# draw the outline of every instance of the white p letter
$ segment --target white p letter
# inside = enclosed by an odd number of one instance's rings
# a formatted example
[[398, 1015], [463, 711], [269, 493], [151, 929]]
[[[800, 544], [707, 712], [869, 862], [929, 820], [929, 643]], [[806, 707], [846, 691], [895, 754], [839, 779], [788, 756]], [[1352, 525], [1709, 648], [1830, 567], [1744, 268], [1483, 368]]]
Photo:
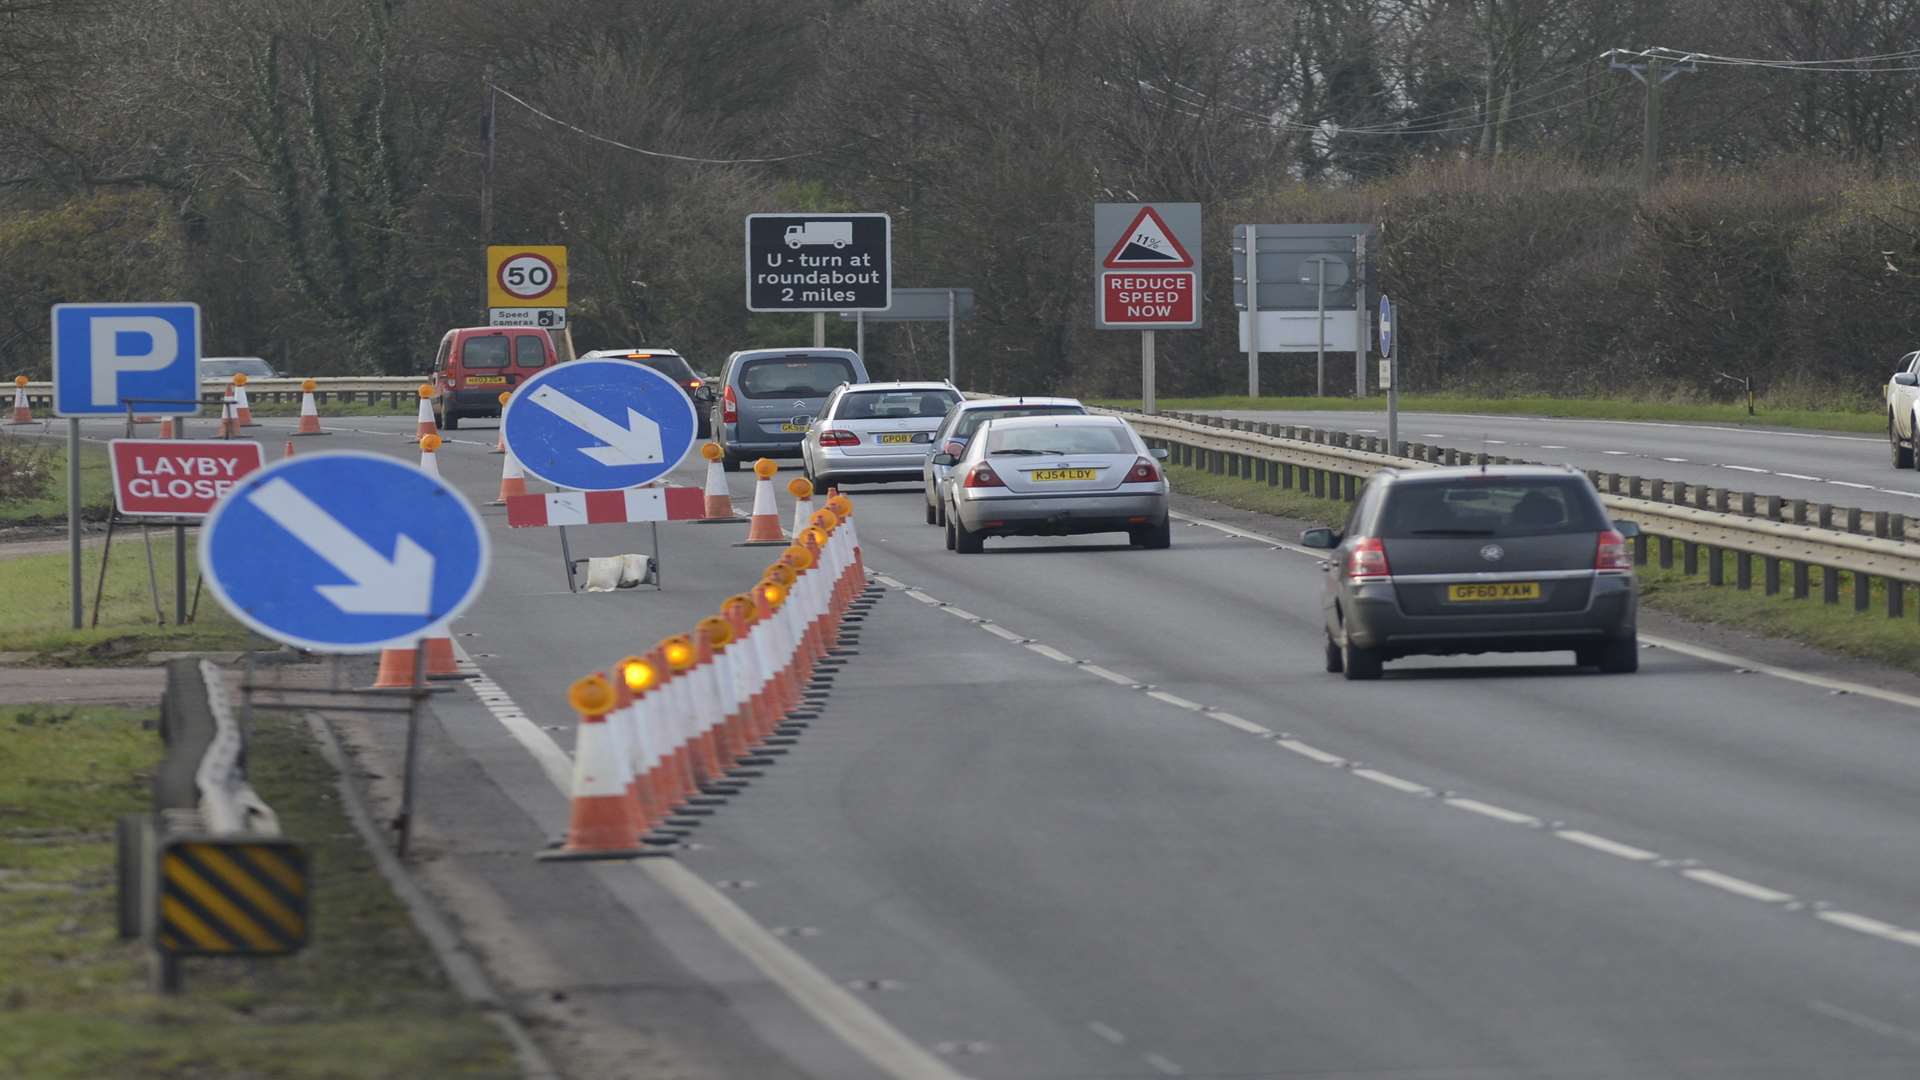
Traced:
[[[178, 335], [174, 326], [162, 318], [151, 316], [90, 317], [91, 397], [93, 406], [113, 406], [119, 404], [118, 377], [121, 372], [154, 371], [166, 368], [177, 359], [179, 351]], [[119, 352], [119, 339], [121, 334], [145, 334], [151, 339], [151, 349], [141, 354], [126, 355]]]

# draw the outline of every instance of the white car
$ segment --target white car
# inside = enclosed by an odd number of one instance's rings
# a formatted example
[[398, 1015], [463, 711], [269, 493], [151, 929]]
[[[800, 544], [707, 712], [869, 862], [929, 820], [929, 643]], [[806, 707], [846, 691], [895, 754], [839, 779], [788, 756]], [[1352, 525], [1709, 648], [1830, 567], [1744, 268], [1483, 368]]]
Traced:
[[1888, 413], [1888, 437], [1893, 467], [1897, 469], [1920, 467], [1915, 448], [1920, 448], [1920, 351], [1902, 357], [1885, 390]]
[[804, 472], [817, 488], [856, 482], [893, 482], [919, 479], [932, 446], [933, 433], [962, 394], [947, 382], [846, 383], [832, 392], [800, 442]]
[[[1065, 397], [997, 397], [963, 400], [949, 411], [933, 439], [936, 450], [957, 457], [964, 454], [966, 445], [978, 428], [989, 419], [1003, 419], [1022, 416], [1066, 415], [1085, 415], [1086, 407], [1077, 399]], [[943, 490], [951, 471], [950, 467], [933, 463], [930, 456], [923, 468], [922, 478], [926, 503], [926, 523], [945, 526], [945, 494]]]
[[1169, 486], [1158, 463], [1168, 456], [1164, 449], [1149, 449], [1125, 421], [1113, 416], [1047, 416], [990, 420], [978, 430], [961, 458], [939, 453], [940, 463], [953, 468], [954, 481], [948, 484], [947, 547], [960, 554], [978, 554], [989, 536], [1066, 536], [1124, 531], [1134, 546], [1161, 550], [1170, 546]]

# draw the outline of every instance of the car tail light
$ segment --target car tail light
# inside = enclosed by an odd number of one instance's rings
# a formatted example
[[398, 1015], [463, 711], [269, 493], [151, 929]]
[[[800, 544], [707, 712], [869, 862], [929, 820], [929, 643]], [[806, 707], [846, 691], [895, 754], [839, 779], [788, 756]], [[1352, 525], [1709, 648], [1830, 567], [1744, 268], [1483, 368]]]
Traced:
[[825, 430], [820, 437], [820, 445], [824, 447], [846, 447], [859, 445], [860, 439], [855, 433], [843, 430]]
[[736, 396], [733, 386], [728, 386], [725, 391], [723, 399], [722, 417], [723, 423], [736, 423], [738, 418]]
[[1345, 571], [1348, 578], [1358, 580], [1384, 578], [1391, 575], [1382, 539], [1370, 537], [1361, 537], [1354, 540], [1347, 557]]
[[1594, 564], [1595, 571], [1631, 571], [1633, 567], [1632, 558], [1628, 550], [1625, 538], [1618, 531], [1606, 530], [1598, 534]]
[[959, 441], [948, 441], [943, 446], [941, 452], [945, 453], [956, 458], [956, 459], [963, 455], [965, 451], [966, 443]]
[[1160, 474], [1155, 464], [1146, 458], [1137, 458], [1126, 478], [1127, 483], [1156, 482], [1160, 480]]
[[967, 475], [963, 483], [963, 487], [974, 488], [1005, 487], [1001, 479], [988, 463], [982, 462], [974, 467]]

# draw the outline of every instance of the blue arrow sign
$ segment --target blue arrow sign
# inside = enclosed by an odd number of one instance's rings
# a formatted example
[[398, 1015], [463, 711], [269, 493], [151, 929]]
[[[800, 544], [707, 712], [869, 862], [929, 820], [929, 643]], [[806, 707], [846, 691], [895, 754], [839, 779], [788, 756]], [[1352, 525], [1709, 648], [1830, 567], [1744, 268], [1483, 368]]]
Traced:
[[1384, 358], [1392, 355], [1391, 349], [1393, 332], [1393, 307], [1388, 297], [1382, 294], [1379, 301], [1379, 327], [1380, 353]]
[[192, 404], [137, 404], [138, 412], [163, 415], [191, 415], [198, 412], [199, 383], [200, 315], [197, 303], [75, 303], [53, 305], [51, 336], [55, 416], [76, 417], [124, 414], [127, 399], [155, 399]]
[[697, 436], [697, 420], [690, 397], [670, 377], [639, 363], [618, 359], [573, 360], [547, 369], [520, 385], [508, 402], [502, 423], [506, 445], [529, 474], [558, 487], [577, 490], [618, 490], [641, 485], [667, 474], [683, 460]]
[[477, 596], [487, 570], [491, 550], [482, 522], [469, 501], [446, 483], [406, 462], [366, 452], [346, 451], [293, 457], [248, 475], [217, 503], [205, 523], [199, 557], [203, 576], [222, 605], [247, 626], [271, 638], [309, 651], [354, 653], [409, 646], [430, 631], [439, 631]]

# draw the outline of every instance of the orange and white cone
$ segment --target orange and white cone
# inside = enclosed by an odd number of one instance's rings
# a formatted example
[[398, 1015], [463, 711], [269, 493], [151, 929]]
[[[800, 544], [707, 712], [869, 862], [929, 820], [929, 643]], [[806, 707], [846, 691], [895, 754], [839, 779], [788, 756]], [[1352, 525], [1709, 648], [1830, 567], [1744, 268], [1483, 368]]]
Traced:
[[783, 545], [787, 543], [786, 535], [781, 530], [776, 500], [771, 481], [778, 467], [771, 459], [763, 458], [756, 462], [754, 468], [757, 478], [748, 535], [742, 545]]
[[504, 456], [498, 495], [489, 505], [504, 505], [510, 497], [528, 494], [524, 471], [516, 456], [509, 452]]
[[724, 452], [717, 443], [709, 442], [701, 446], [701, 453], [708, 463], [704, 487], [704, 516], [694, 523], [732, 523], [744, 520], [736, 515], [722, 464]]
[[802, 476], [790, 482], [787, 489], [796, 498], [791, 535], [799, 535], [809, 524], [815, 512], [812, 498], [813, 490], [812, 483]]
[[412, 648], [388, 648], [382, 650], [375, 681], [371, 685], [372, 689], [408, 688], [414, 685], [413, 679], [416, 649]]
[[498, 400], [501, 406], [501, 424], [496, 444], [497, 445], [488, 452], [496, 454], [504, 454], [508, 452], [504, 436], [504, 420], [506, 407], [512, 395], [512, 391], [503, 391], [498, 396]]
[[569, 702], [578, 713], [580, 721], [574, 749], [570, 821], [567, 836], [561, 847], [539, 853], [542, 860], [575, 860], [631, 858], [648, 853], [637, 844], [643, 826], [637, 802], [628, 786], [628, 761], [622, 758], [616, 733], [608, 722], [608, 714], [618, 705], [613, 685], [605, 676], [597, 673], [576, 681], [568, 692]]
[[441, 436], [430, 433], [419, 437], [419, 443], [421, 451], [419, 466], [422, 470], [437, 477], [441, 474], [437, 462], [437, 451], [442, 443]]
[[230, 394], [222, 399], [222, 412], [217, 436], [224, 439], [235, 437], [238, 425], [234, 413], [234, 400]]
[[175, 422], [172, 416], [161, 417], [159, 431], [157, 437], [161, 439], [172, 439], [176, 438]]
[[244, 374], [235, 374], [232, 381], [232, 393], [234, 404], [236, 427], [250, 427], [259, 426], [253, 419], [245, 386], [249, 378]]
[[430, 679], [456, 679], [465, 677], [459, 668], [450, 637], [443, 626], [436, 635], [425, 638], [423, 644], [426, 653], [425, 668], [426, 677]]
[[435, 392], [432, 384], [423, 384], [418, 388], [419, 402], [416, 421], [416, 434], [411, 440], [417, 442], [426, 435], [437, 435], [438, 431], [431, 402]]
[[293, 434], [297, 436], [312, 436], [332, 434], [321, 429], [315, 394], [317, 381], [310, 378], [303, 381], [301, 407], [298, 422]]
[[283, 459], [292, 457], [295, 453], [294, 444], [290, 437], [285, 443], [283, 454]]
[[16, 389], [11, 424], [16, 425], [31, 424], [33, 420], [26, 392], [26, 386], [30, 380], [24, 374], [15, 378]]

